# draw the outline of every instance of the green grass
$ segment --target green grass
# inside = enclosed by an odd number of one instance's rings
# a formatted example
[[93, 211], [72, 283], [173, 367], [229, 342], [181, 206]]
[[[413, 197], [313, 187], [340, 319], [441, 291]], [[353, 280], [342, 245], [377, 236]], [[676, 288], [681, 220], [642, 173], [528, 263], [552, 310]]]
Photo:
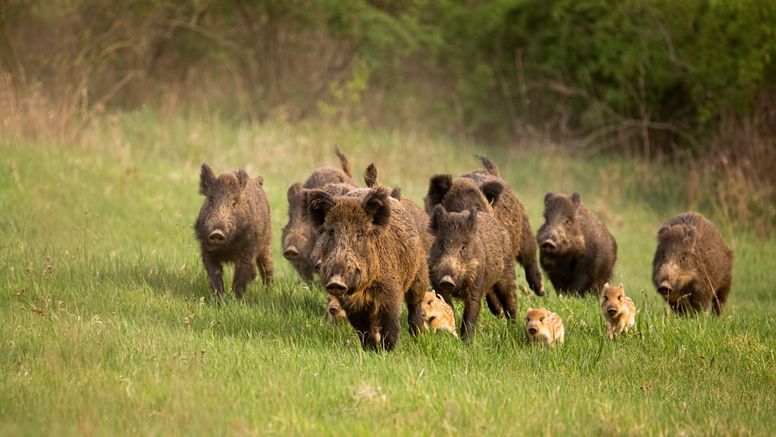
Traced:
[[[669, 314], [649, 282], [657, 228], [669, 216], [694, 206], [683, 204], [681, 177], [656, 167], [611, 158], [588, 160], [454, 144], [438, 139], [352, 127], [298, 126], [237, 126], [215, 118], [191, 116], [159, 120], [154, 112], [122, 114], [89, 129], [80, 143], [59, 145], [4, 138], [0, 145], [0, 435], [95, 434], [449, 434], [773, 434], [776, 408], [775, 241], [756, 238], [743, 227], [719, 226], [736, 254], [733, 292], [723, 317], [680, 318]], [[302, 179], [316, 166], [336, 163], [333, 146], [341, 145], [358, 173], [374, 161], [385, 185], [401, 184], [403, 194], [421, 202], [429, 176], [442, 172], [460, 174], [478, 166], [473, 153], [491, 155], [525, 204], [535, 230], [540, 224], [545, 191], [580, 192], [584, 202], [606, 220], [621, 249], [613, 281], [623, 282], [640, 309], [636, 332], [615, 342], [606, 341], [596, 299], [560, 298], [551, 290], [544, 299], [521, 295], [520, 307], [544, 305], [560, 314], [566, 325], [566, 346], [552, 349], [527, 346], [520, 326], [510, 325], [484, 311], [474, 341], [467, 345], [447, 335], [410, 337], [405, 326], [394, 353], [362, 352], [349, 325], [329, 326], [324, 318], [324, 292], [304, 286], [280, 254], [279, 233], [285, 221], [287, 185]], [[230, 299], [220, 306], [210, 296], [191, 227], [201, 202], [197, 192], [198, 164], [205, 160], [219, 172], [242, 166], [264, 176], [272, 210], [276, 283], [269, 289], [253, 282], [243, 303]]]

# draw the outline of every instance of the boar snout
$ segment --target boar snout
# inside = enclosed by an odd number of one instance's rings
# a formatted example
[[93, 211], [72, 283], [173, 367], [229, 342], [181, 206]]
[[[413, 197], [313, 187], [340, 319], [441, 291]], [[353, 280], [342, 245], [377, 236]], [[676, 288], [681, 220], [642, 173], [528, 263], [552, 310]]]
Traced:
[[450, 291], [454, 289], [456, 284], [450, 275], [445, 275], [445, 276], [441, 278], [437, 287], [438, 288], [442, 291]]
[[295, 246], [291, 245], [291, 246], [287, 247], [283, 253], [283, 255], [286, 259], [291, 260], [296, 260], [299, 256], [299, 252], [297, 248]]
[[221, 243], [225, 242], [226, 238], [225, 234], [222, 230], [216, 229], [209, 234], [208, 239], [210, 242], [215, 243]]
[[337, 305], [331, 304], [328, 307], [328, 311], [332, 316], [336, 316], [340, 310]]
[[611, 316], [612, 316], [616, 315], [618, 311], [616, 307], [612, 306], [608, 306], [606, 312]]
[[668, 296], [673, 290], [669, 282], [667, 281], [662, 281], [658, 287], [658, 292], [663, 296]]
[[538, 330], [538, 329], [534, 327], [530, 327], [528, 330], [529, 334], [533, 335], [537, 334]]
[[548, 238], [541, 242], [540, 247], [543, 250], [548, 251], [552, 251], [556, 249], [557, 249], [557, 244], [552, 238]]
[[348, 291], [348, 287], [344, 282], [341, 276], [337, 275], [329, 280], [325, 287], [328, 293], [338, 297], [343, 295]]

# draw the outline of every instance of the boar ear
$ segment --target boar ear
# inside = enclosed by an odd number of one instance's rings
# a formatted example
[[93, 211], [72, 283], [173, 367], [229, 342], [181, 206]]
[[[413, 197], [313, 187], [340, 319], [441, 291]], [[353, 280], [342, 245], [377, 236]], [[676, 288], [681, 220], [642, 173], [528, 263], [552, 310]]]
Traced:
[[437, 175], [430, 178], [429, 187], [427, 195], [428, 203], [428, 207], [430, 208], [436, 205], [441, 204], [445, 196], [452, 186], [452, 177], [449, 175]]
[[690, 244], [694, 245], [696, 240], [697, 232], [697, 231], [696, 227], [692, 225], [689, 225], [685, 227], [685, 233], [686, 237], [685, 238]]
[[374, 188], [377, 184], [377, 171], [374, 163], [370, 163], [364, 173], [364, 182], [367, 188]]
[[476, 230], [478, 221], [478, 212], [477, 208], [471, 208], [468, 212], [468, 216], [466, 220], [466, 225], [468, 229], [472, 231]]
[[492, 205], [496, 203], [504, 190], [504, 185], [498, 181], [491, 181], [482, 185], [480, 188], [483, 193], [490, 204]]
[[620, 283], [618, 286], [619, 289], [624, 290], [624, 286], [623, 283]]
[[429, 222], [429, 230], [428, 228], [429, 233], [434, 234], [440, 227], [443, 216], [446, 212], [442, 205], [437, 205], [433, 210]]
[[388, 225], [391, 213], [388, 188], [379, 187], [377, 188], [373, 188], [365, 197], [362, 202], [363, 207], [366, 213], [372, 217], [373, 224], [380, 227]]
[[575, 192], [574, 192], [571, 197], [572, 203], [573, 203], [575, 207], [579, 207], [579, 206], [581, 203], [581, 197], [579, 193]]
[[397, 187], [394, 187], [390, 194], [391, 196], [392, 197], [398, 200], [401, 200], [401, 189], [399, 186], [395, 186]]
[[261, 176], [259, 175], [254, 178], [259, 185], [262, 186], [264, 181], [263, 176]]
[[555, 195], [555, 194], [551, 192], [547, 192], [544, 198], [544, 201], [545, 209], [549, 207], [550, 202], [554, 199]]
[[236, 173], [237, 181], [238, 179], [238, 184], [240, 189], [244, 189], [246, 186], [249, 178], [247, 174], [243, 169], [239, 169]]
[[607, 282], [603, 285], [602, 290], [610, 286], [610, 284], [611, 283]]
[[318, 227], [322, 225], [329, 210], [333, 207], [335, 202], [333, 196], [322, 190], [317, 189], [313, 190], [309, 190], [306, 195], [308, 206], [308, 213], [315, 227]]
[[665, 224], [666, 225], [662, 225], [657, 234], [658, 238], [660, 237], [668, 231], [670, 227], [669, 225]]
[[199, 194], [206, 195], [208, 191], [210, 186], [212, 185], [216, 178], [211, 168], [204, 162], [201, 166], [200, 181], [200, 185]]
[[295, 200], [298, 194], [300, 193], [301, 189], [301, 185], [298, 183], [294, 183], [288, 188], [287, 195], [288, 202], [290, 203]]

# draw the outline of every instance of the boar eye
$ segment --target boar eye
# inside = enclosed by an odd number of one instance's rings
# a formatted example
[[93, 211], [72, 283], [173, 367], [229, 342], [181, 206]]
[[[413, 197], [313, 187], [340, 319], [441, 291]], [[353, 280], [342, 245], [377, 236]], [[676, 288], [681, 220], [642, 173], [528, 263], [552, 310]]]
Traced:
[[618, 296], [618, 301], [622, 301], [622, 296]]
[[541, 317], [539, 321], [542, 322], [544, 322], [544, 317]]
[[232, 207], [236, 207], [238, 204], [238, 199], [236, 198], [234, 198], [232, 202]]

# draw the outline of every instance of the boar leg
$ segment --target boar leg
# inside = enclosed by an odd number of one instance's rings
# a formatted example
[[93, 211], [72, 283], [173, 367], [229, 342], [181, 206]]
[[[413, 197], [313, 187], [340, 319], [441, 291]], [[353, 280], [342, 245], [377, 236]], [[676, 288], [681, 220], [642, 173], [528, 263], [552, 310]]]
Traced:
[[263, 281], [263, 283], [267, 285], [272, 283], [273, 279], [273, 266], [271, 254], [271, 247], [266, 246], [261, 249], [256, 261], [260, 271]]
[[579, 295], [583, 295], [587, 291], [591, 290], [595, 286], [592, 282], [592, 278], [587, 272], [582, 269], [577, 269], [574, 273], [574, 277], [569, 287], [569, 291], [574, 294]]
[[255, 278], [257, 274], [257, 267], [253, 259], [249, 260], [241, 260], [235, 263], [235, 270], [233, 282], [233, 288], [235, 295], [238, 299], [241, 299], [247, 286], [247, 284]]
[[203, 263], [207, 273], [209, 281], [209, 285], [219, 299], [223, 298], [224, 293], [223, 270], [222, 264], [218, 261], [206, 254], [203, 254], [202, 259], [203, 259]]
[[366, 349], [370, 341], [371, 331], [371, 324], [367, 313], [360, 311], [359, 312], [346, 310], [346, 313], [348, 320], [356, 332], [362, 347]]
[[494, 292], [505, 307], [507, 319], [515, 320], [517, 312], [517, 299], [515, 290], [514, 277], [512, 277], [510, 282], [509, 278], [506, 278], [494, 285]]
[[504, 310], [501, 302], [499, 297], [496, 293], [492, 291], [488, 291], [486, 294], [486, 302], [488, 307], [492, 314], [498, 318], [501, 318], [504, 314]]
[[382, 338], [382, 344], [386, 351], [391, 351], [395, 346], [398, 341], [400, 329], [399, 316], [400, 309], [393, 310], [385, 307], [380, 315], [380, 323]]
[[461, 336], [462, 340], [467, 341], [471, 338], [474, 332], [477, 322], [481, 306], [480, 300], [472, 296], [474, 290], [470, 290], [464, 303], [464, 309], [461, 327]]
[[715, 314], [719, 316], [722, 312], [728, 296], [731, 287], [729, 283], [721, 287], [717, 290], [716, 294], [713, 299], [713, 309]]
[[428, 288], [428, 274], [424, 272], [418, 275], [418, 276], [405, 295], [405, 299], [408, 311], [408, 316], [409, 330], [412, 335], [416, 335], [420, 333], [424, 330], [424, 325], [422, 315], [421, 305], [424, 295]]

